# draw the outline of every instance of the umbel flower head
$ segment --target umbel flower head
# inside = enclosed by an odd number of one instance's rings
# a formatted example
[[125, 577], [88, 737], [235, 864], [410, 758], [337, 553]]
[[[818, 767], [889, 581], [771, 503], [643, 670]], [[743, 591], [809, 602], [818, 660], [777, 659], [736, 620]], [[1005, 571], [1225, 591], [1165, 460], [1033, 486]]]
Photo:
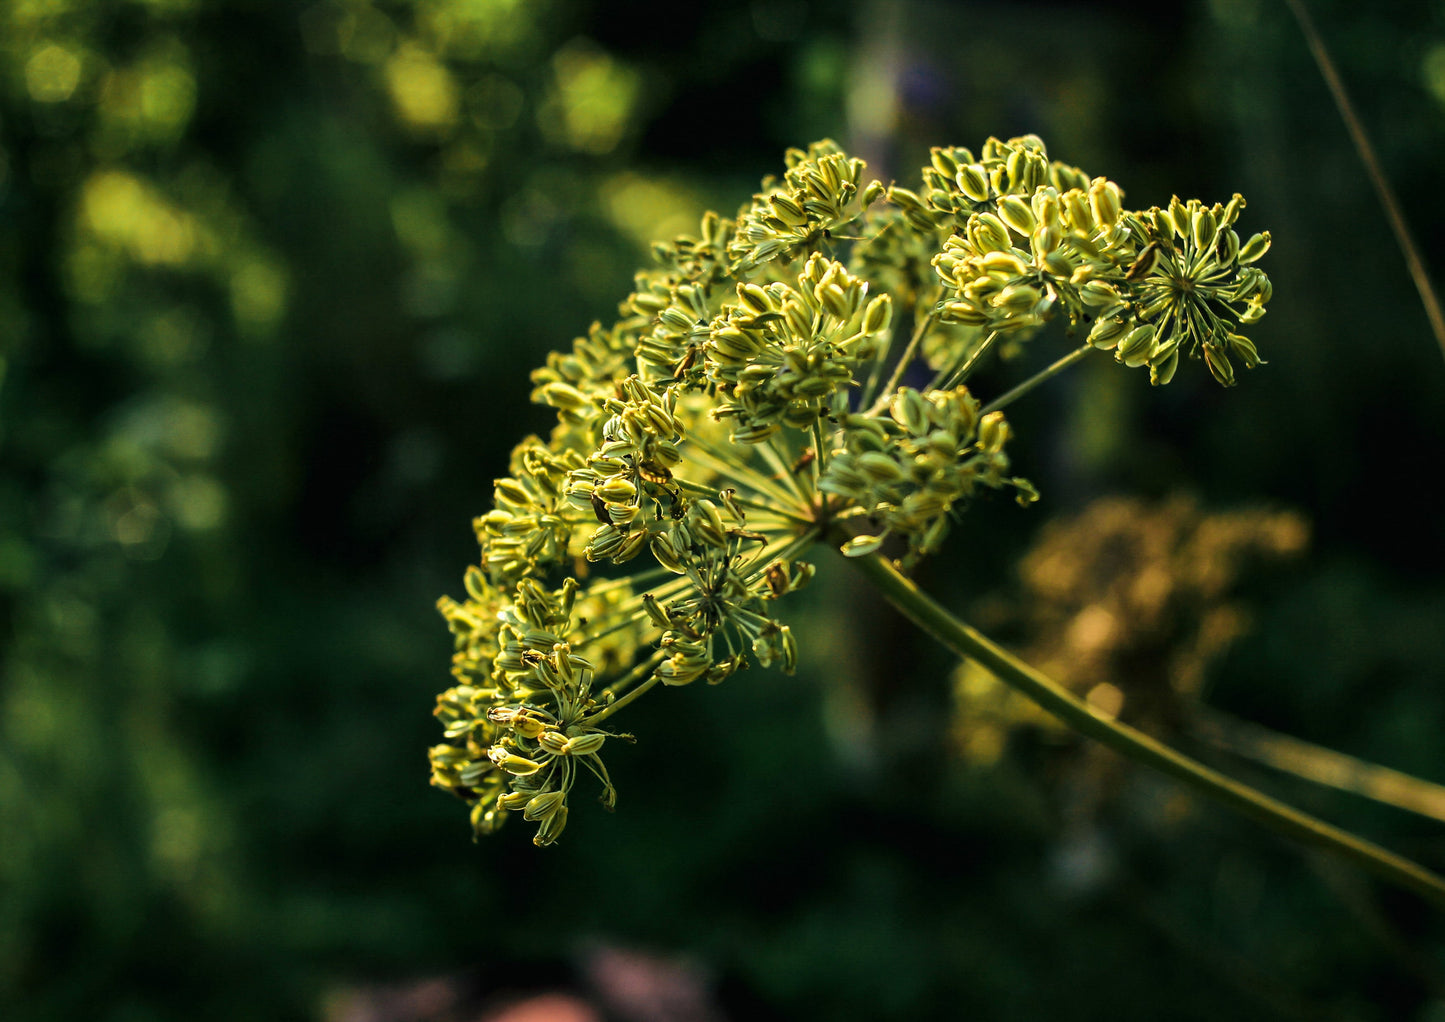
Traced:
[[[1174, 199], [1168, 207], [1128, 212], [1118, 185], [1049, 159], [1039, 138], [1027, 137], [935, 151], [916, 191], [865, 180], [866, 166], [828, 140], [787, 154], [783, 179], [770, 179], [732, 221], [709, 212], [696, 235], [659, 243], [612, 326], [597, 324], [534, 373], [532, 398], [557, 413], [551, 436], [523, 438], [494, 489], [493, 508], [475, 520], [481, 559], [465, 573], [466, 599], [438, 603], [455, 636], [454, 685], [437, 699], [445, 740], [431, 750], [432, 782], [468, 802], [475, 834], [492, 832], [513, 812], [536, 824], [535, 843], [554, 843], [565, 829], [575, 785], [588, 774], [608, 810], [617, 798], [601, 753], [616, 747], [613, 715], [655, 687], [720, 682], [753, 665], [794, 670], [799, 644], [775, 608], [814, 573], [804, 554], [818, 542], [857, 557], [894, 545], [907, 566], [936, 551], [969, 502], [1001, 489], [1025, 505], [1038, 498], [1030, 483], [1011, 473], [1005, 405], [1082, 354], [1099, 349], [1167, 384], [1183, 358], [1202, 359], [1221, 384], [1234, 383], [1233, 358], [1252, 368], [1261, 359], [1239, 331], [1262, 316], [1271, 285], [1254, 264], [1270, 245], [1268, 233], [1241, 240], [1233, 229], [1245, 202], [1237, 195], [1220, 207]], [[987, 403], [965, 384], [985, 354], [1017, 355], [1053, 319], [1087, 341], [1041, 374]], [[900, 384], [911, 373], [933, 378], [921, 386]]]

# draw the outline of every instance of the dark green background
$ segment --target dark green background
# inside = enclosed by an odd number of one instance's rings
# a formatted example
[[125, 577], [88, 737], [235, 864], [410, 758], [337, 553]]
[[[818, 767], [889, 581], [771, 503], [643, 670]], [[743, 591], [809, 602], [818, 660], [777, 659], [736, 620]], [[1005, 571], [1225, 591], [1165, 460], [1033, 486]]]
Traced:
[[[762, 671], [646, 699], [628, 721], [640, 742], [610, 759], [621, 793], [615, 818], [581, 804], [560, 848], [536, 850], [520, 825], [474, 847], [461, 805], [425, 785], [433, 695], [447, 684], [448, 636], [432, 605], [476, 555], [469, 519], [484, 510], [511, 445], [549, 418], [527, 402], [526, 372], [626, 294], [649, 232], [740, 204], [789, 147], [831, 134], [907, 185], [931, 146], [1037, 131], [1056, 156], [1120, 181], [1134, 206], [1245, 193], [1244, 233], [1270, 228], [1275, 299], [1253, 336], [1268, 363], [1226, 394], [1192, 364], [1164, 391], [1100, 359], [1017, 407], [1015, 463], [1045, 494], [1027, 513], [997, 502], [968, 516], [924, 582], [960, 611], [1011, 585], [1011, 566], [1043, 523], [1105, 493], [1193, 493], [1209, 508], [1260, 502], [1300, 510], [1314, 530], [1305, 562], [1255, 582], [1254, 629], [1213, 672], [1211, 702], [1284, 731], [1445, 782], [1445, 519], [1433, 495], [1445, 456], [1445, 366], [1358, 160], [1285, 5], [1268, 0], [1132, 6], [1106, 3], [687, 3], [661, 14], [640, 3], [573, 0], [264, 3], [254, 0], [7, 3], [0, 10], [0, 1011], [7, 1020], [339, 1018], [349, 990], [451, 975], [485, 1005], [497, 993], [573, 985], [578, 956], [599, 943], [702, 964], [731, 1018], [1445, 1019], [1441, 918], [1416, 902], [1199, 803], [1173, 814], [1177, 791], [1133, 774], [1080, 833], [1054, 751], [1024, 735], [997, 766], [970, 769], [948, 753], [950, 663], [831, 564], [795, 613], [804, 667], [793, 680]], [[1445, 259], [1445, 5], [1321, 2], [1313, 5], [1433, 266]], [[1266, 775], [1247, 775], [1272, 790], [1442, 869], [1441, 826]]]

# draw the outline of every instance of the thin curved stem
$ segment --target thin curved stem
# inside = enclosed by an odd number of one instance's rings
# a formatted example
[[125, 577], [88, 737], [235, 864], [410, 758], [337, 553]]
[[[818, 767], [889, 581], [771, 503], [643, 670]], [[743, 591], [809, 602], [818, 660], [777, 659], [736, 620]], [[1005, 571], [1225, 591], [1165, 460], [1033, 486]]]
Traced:
[[984, 340], [961, 365], [936, 387], [931, 386], [927, 389], [940, 389], [949, 390], [966, 381], [978, 363], [983, 357], [990, 350], [1001, 335], [1001, 331], [996, 330], [991, 332]]
[[982, 409], [983, 414], [1002, 409], [1077, 362], [1094, 350], [1092, 346], [1085, 344], [1066, 355], [996, 399]]
[[961, 657], [974, 660], [1016, 690], [1070, 726], [1135, 761], [1143, 763], [1296, 840], [1333, 851], [1385, 879], [1412, 890], [1435, 905], [1445, 909], [1445, 879], [1422, 866], [1302, 812], [1207, 767], [1139, 731], [1109, 718], [956, 618], [904, 576], [885, 558], [877, 554], [851, 561], [893, 605], [936, 640]]
[[1416, 245], [1398, 200], [1323, 40], [1302, 0], [1285, 0], [1299, 25], [1314, 59], [1325, 81], [1383, 209], [1420, 297], [1432, 331], [1441, 351], [1445, 355], [1445, 314]]
[[860, 408], [867, 408], [867, 414], [876, 414], [886, 403], [886, 398], [896, 388], [915, 356], [922, 341], [936, 320], [937, 316], [936, 311], [930, 313], [919, 322], [908, 344], [905, 348], [882, 390], [874, 394], [864, 396], [868, 399], [860, 403]]
[[1373, 763], [1235, 718], [1216, 710], [1209, 709], [1197, 712], [1188, 729], [1194, 737], [1235, 755], [1319, 785], [1346, 792], [1445, 823], [1445, 786]]

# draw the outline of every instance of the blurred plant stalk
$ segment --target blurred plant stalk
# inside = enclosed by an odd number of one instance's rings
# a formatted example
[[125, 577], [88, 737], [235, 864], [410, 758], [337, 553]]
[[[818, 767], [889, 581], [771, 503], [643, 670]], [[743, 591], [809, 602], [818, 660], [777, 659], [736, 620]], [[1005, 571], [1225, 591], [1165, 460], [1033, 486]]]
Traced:
[[979, 662], [1000, 679], [1075, 730], [1102, 743], [1130, 759], [1156, 769], [1195, 790], [1298, 841], [1333, 851], [1384, 879], [1414, 891], [1437, 907], [1445, 909], [1445, 879], [1416, 863], [1296, 809], [1216, 771], [1137, 730], [1115, 720], [1022, 661], [956, 617], [905, 577], [890, 560], [876, 553], [852, 562], [899, 611], [954, 654]]

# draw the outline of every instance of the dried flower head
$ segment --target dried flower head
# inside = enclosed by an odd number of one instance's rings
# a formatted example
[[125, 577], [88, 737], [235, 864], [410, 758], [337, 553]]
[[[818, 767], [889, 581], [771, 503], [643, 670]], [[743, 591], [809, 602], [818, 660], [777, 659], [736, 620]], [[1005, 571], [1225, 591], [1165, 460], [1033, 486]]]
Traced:
[[[965, 148], [935, 149], [918, 191], [864, 182], [865, 165], [827, 140], [787, 154], [784, 178], [768, 181], [733, 221], [709, 212], [696, 235], [658, 244], [612, 326], [596, 325], [533, 374], [533, 399], [556, 410], [551, 436], [522, 440], [476, 529], [482, 557], [466, 574], [467, 599], [439, 602], [456, 639], [452, 687], [437, 700], [446, 741], [431, 750], [432, 782], [469, 802], [476, 833], [491, 832], [513, 811], [537, 825], [536, 844], [551, 844], [563, 833], [576, 780], [591, 773], [608, 809], [617, 797], [600, 753], [619, 737], [609, 718], [653, 687], [718, 682], [753, 664], [793, 671], [798, 645], [775, 607], [813, 575], [802, 555], [820, 541], [858, 557], [895, 542], [909, 563], [936, 551], [965, 505], [991, 490], [1008, 489], [1025, 505], [1038, 497], [1027, 480], [1010, 475], [1004, 407], [1032, 382], [984, 404], [964, 384], [977, 363], [997, 345], [1007, 355], [1054, 318], [1088, 335], [1089, 343], [1064, 361], [1098, 347], [1168, 383], [1182, 354], [1204, 358], [1221, 383], [1234, 381], [1228, 355], [1256, 366], [1255, 348], [1233, 330], [1260, 317], [1270, 284], [1253, 263], [1269, 244], [1265, 234], [1241, 245], [1232, 228], [1244, 202], [1206, 208], [1195, 202], [1130, 214], [1117, 184], [1050, 160], [1039, 138], [987, 141], [977, 157]], [[935, 376], [923, 387], [899, 385], [920, 360]]]

